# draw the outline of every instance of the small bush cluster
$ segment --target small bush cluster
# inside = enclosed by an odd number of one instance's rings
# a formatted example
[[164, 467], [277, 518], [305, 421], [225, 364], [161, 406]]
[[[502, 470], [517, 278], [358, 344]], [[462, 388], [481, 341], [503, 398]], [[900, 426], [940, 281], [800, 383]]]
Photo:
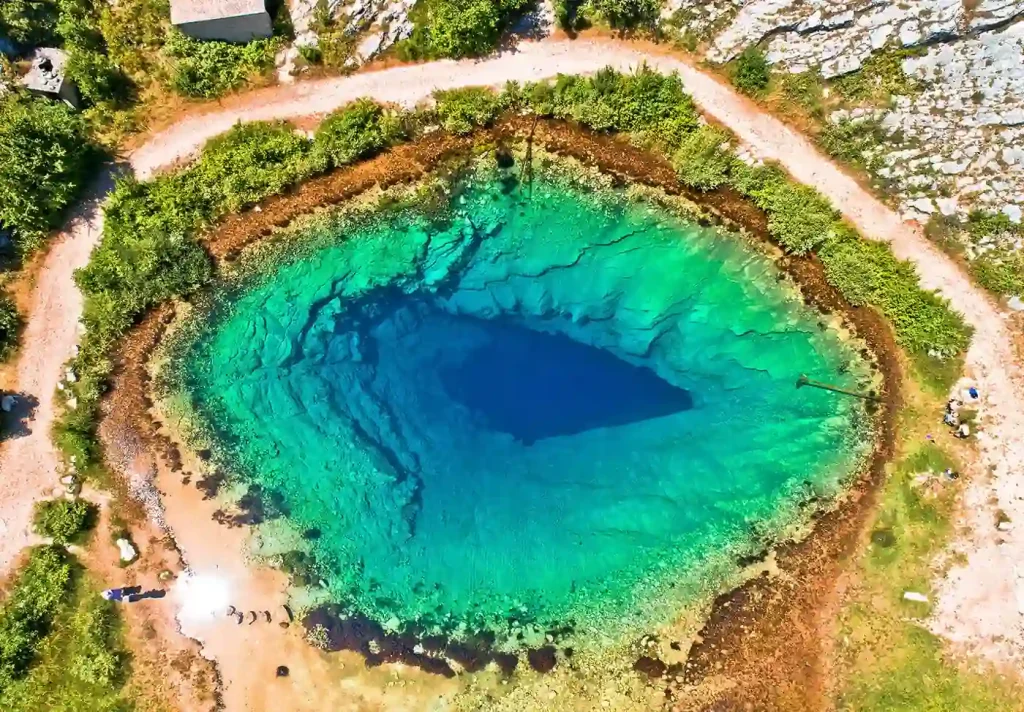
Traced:
[[699, 127], [700, 123], [696, 107], [677, 76], [659, 74], [643, 65], [635, 73], [626, 75], [609, 68], [598, 71], [592, 78], [560, 74], [553, 84], [543, 82], [521, 86], [512, 84], [507, 88], [501, 104], [514, 109], [525, 108], [540, 116], [568, 119], [598, 131], [616, 131], [630, 133], [638, 138], [658, 146], [670, 153], [676, 149], [684, 138]]
[[395, 112], [387, 110], [372, 101], [364, 99], [355, 102], [344, 109], [333, 114], [323, 121], [316, 133], [312, 149], [314, 167], [319, 172], [349, 164], [361, 158], [375, 154], [403, 137], [403, 128], [399, 115]]
[[761, 93], [768, 87], [771, 77], [771, 69], [764, 52], [758, 47], [753, 45], [746, 48], [737, 58], [731, 72], [731, 79], [734, 85], [741, 91], [751, 96], [755, 96]]
[[16, 349], [22, 321], [14, 302], [6, 293], [0, 292], [0, 362], [7, 360]]
[[110, 57], [100, 23], [100, 7], [91, 0], [57, 0], [59, 13], [56, 30], [63, 40], [63, 45], [69, 56], [67, 68], [68, 75], [74, 80], [84, 101], [93, 104], [108, 102], [117, 103], [127, 100], [132, 92], [128, 78]]
[[414, 27], [410, 37], [400, 43], [397, 49], [400, 57], [410, 59], [461, 58], [486, 54], [496, 47], [501, 35], [511, 22], [529, 6], [531, 0], [420, 0], [409, 15]]
[[169, 0], [118, 0], [117, 3], [104, 6], [101, 11], [99, 25], [111, 60], [130, 76], [140, 81], [153, 74], [159, 50], [164, 45], [169, 23]]
[[612, 28], [622, 30], [637, 28], [652, 28], [656, 25], [662, 4], [659, 0], [588, 0], [581, 9], [584, 16], [590, 21], [606, 24]]
[[0, 224], [12, 229], [16, 245], [23, 255], [37, 247], [50, 229], [58, 225], [65, 209], [78, 195], [100, 155], [92, 143], [87, 125], [81, 117], [64, 105], [15, 92], [0, 98]]
[[466, 88], [435, 92], [436, 112], [442, 127], [448, 132], [458, 135], [468, 134], [476, 128], [490, 125], [501, 110], [499, 98], [493, 91], [479, 86]]
[[72, 562], [69, 554], [58, 546], [45, 546], [34, 549], [30, 554], [27, 562], [16, 578], [10, 593], [0, 610], [0, 697], [10, 684], [25, 674], [37, 652], [41, 640], [49, 631], [53, 621], [70, 590], [72, 581]]
[[886, 134], [879, 119], [867, 119], [853, 120], [846, 118], [837, 122], [827, 121], [818, 137], [821, 147], [832, 157], [858, 167], [871, 170], [875, 168], [877, 159], [873, 159], [868, 156], [871, 149], [875, 148], [886, 139]]
[[94, 505], [82, 499], [56, 499], [36, 502], [34, 512], [34, 526], [38, 533], [53, 539], [54, 543], [63, 545], [74, 542], [82, 535], [94, 527], [97, 510]]
[[98, 596], [91, 596], [79, 607], [72, 618], [70, 627], [75, 646], [71, 664], [71, 673], [82, 681], [93, 685], [108, 686], [117, 684], [124, 670], [126, 657], [119, 647], [116, 635], [119, 623], [114, 604]]
[[258, 39], [246, 44], [235, 44], [217, 41], [204, 41], [191, 38], [176, 30], [171, 30], [163, 50], [174, 60], [171, 84], [174, 90], [186, 96], [198, 98], [213, 98], [243, 85], [253, 76], [267, 71], [274, 66], [274, 56], [279, 43], [276, 38]]
[[709, 126], [704, 126], [694, 131], [684, 138], [673, 157], [673, 161], [680, 179], [685, 184], [700, 190], [710, 190], [728, 183], [730, 170], [735, 159], [727, 148], [730, 137], [726, 132]]
[[857, 71], [838, 77], [832, 81], [831, 85], [841, 97], [853, 102], [885, 102], [895, 95], [911, 95], [919, 92], [921, 88], [920, 82], [906, 74], [902, 65], [904, 59], [919, 50], [896, 49], [879, 52], [870, 56]]

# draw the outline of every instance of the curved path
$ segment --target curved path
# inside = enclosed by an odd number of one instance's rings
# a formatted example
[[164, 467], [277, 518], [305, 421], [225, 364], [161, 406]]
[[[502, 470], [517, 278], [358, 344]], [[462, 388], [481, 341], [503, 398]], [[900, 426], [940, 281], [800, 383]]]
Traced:
[[[589, 73], [608, 65], [625, 70], [645, 62], [659, 71], [678, 72], [701, 110], [733, 131], [758, 157], [781, 162], [795, 178], [820, 190], [867, 237], [890, 242], [896, 255], [916, 263], [923, 284], [948, 296], [976, 330], [966, 366], [985, 396], [981, 475], [973, 478], [967, 499], [976, 515], [972, 534], [963, 543], [967, 563], [954, 569], [942, 585], [936, 611], [936, 628], [992, 657], [1004, 660], [1024, 652], [1024, 532], [1000, 533], [1001, 546], [993, 522], [997, 506], [1024, 529], [1024, 459], [1024, 379], [1015, 361], [1004, 313], [949, 260], [927, 241], [920, 229], [906, 223], [821, 154], [803, 137], [710, 75], [677, 58], [661, 54], [652, 47], [598, 40], [550, 40], [520, 45], [518, 49], [481, 61], [441, 61], [271, 88], [233, 98], [216, 109], [186, 118], [152, 137], [130, 156], [131, 167], [141, 179], [192, 155], [209, 139], [239, 121], [294, 118], [326, 112], [361, 96], [412, 106], [437, 89], [543, 79], [558, 73]], [[36, 395], [40, 402], [30, 434], [4, 444], [0, 482], [0, 576], [5, 573], [19, 550], [30, 541], [28, 530], [32, 500], [56, 484], [56, 459], [48, 436], [54, 415], [53, 392], [63, 374], [62, 364], [73, 352], [82, 302], [72, 280], [73, 270], [85, 264], [101, 230], [102, 219], [95, 200], [85, 202], [50, 251], [40, 276], [17, 371], [17, 389]], [[100, 196], [109, 185], [106, 175], [93, 193]]]

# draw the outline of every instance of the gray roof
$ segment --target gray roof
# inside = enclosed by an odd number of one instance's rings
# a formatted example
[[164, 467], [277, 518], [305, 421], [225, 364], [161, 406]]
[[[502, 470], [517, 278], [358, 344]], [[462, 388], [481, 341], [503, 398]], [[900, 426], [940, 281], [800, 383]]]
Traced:
[[171, 20], [174, 25], [262, 13], [266, 12], [266, 0], [171, 0]]
[[21, 79], [21, 83], [30, 90], [51, 93], [58, 93], [64, 82], [64, 68], [67, 61], [67, 55], [63, 50], [52, 48], [40, 48], [33, 51], [28, 58], [31, 63], [31, 68]]

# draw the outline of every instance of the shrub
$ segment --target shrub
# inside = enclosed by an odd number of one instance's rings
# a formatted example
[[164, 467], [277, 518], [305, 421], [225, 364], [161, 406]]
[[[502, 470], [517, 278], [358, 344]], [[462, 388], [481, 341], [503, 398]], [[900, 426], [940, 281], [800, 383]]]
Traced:
[[866, 168], [871, 168], [872, 161], [866, 154], [884, 140], [886, 136], [880, 121], [873, 119], [852, 120], [847, 118], [837, 122], [827, 121], [818, 139], [823, 149], [833, 158]]
[[28, 47], [34, 47], [53, 43], [56, 35], [57, 4], [56, 0], [3, 0], [0, 4], [0, 35], [5, 35], [18, 44]]
[[18, 248], [23, 253], [37, 246], [49, 229], [58, 225], [64, 210], [78, 195], [99, 154], [91, 142], [83, 119], [63, 104], [16, 94], [10, 94], [0, 99], [0, 222], [13, 230]]
[[12, 354], [16, 348], [22, 321], [14, 302], [7, 294], [0, 292], [0, 362], [7, 360]]
[[57, 0], [59, 9], [57, 32], [63, 39], [65, 50], [70, 54], [66, 72], [75, 81], [84, 100], [93, 104], [110, 101], [117, 102], [126, 100], [131, 93], [128, 79], [107, 55], [107, 46], [100, 28], [100, 13], [91, 0]]
[[771, 68], [764, 53], [756, 46], [752, 46], [746, 48], [737, 58], [732, 71], [732, 82], [740, 91], [753, 96], [758, 95], [766, 89], [770, 81], [771, 73]]
[[893, 326], [898, 343], [912, 353], [923, 354], [934, 351], [944, 356], [953, 356], [963, 351], [969, 342], [970, 331], [959, 315], [951, 310], [945, 300], [920, 288], [916, 272], [911, 264], [897, 259], [886, 244], [861, 239], [847, 229], [841, 231], [818, 251], [825, 268], [826, 277], [854, 306], [870, 304], [878, 307]]
[[731, 183], [739, 192], [751, 198], [755, 204], [768, 214], [768, 227], [771, 234], [787, 251], [802, 254], [814, 249], [836, 232], [841, 226], [838, 215], [825, 198], [812, 188], [792, 182], [778, 169], [751, 169], [745, 166], [737, 169]]
[[73, 542], [80, 535], [90, 530], [95, 524], [96, 507], [83, 499], [68, 500], [64, 499], [37, 501], [34, 511], [34, 526], [38, 533], [52, 538], [56, 544], [65, 544]]
[[71, 623], [71, 632], [76, 644], [71, 662], [72, 673], [81, 680], [90, 684], [108, 686], [117, 682], [122, 673], [125, 663], [125, 654], [118, 649], [117, 638], [118, 621], [114, 604], [98, 596], [90, 596], [75, 613]]
[[670, 151], [677, 147], [684, 137], [699, 127], [698, 115], [695, 106], [676, 75], [659, 75], [644, 65], [632, 74], [624, 75], [610, 68], [600, 70], [591, 78], [566, 75], [559, 75], [554, 85], [532, 84], [523, 88], [523, 95], [533, 110], [540, 115], [570, 119], [596, 130], [616, 130], [630, 133], [661, 146]]
[[997, 294], [1011, 296], [1024, 296], [1024, 256], [1021, 252], [999, 251], [989, 251], [970, 262], [971, 271], [979, 284]]
[[582, 9], [587, 17], [606, 24], [615, 29], [626, 29], [638, 27], [652, 27], [656, 24], [662, 3], [658, 0], [588, 0]]
[[54, 618], [69, 592], [72, 579], [72, 564], [69, 554], [58, 546], [43, 546], [32, 550], [26, 563], [15, 579], [9, 595], [0, 610], [0, 695], [14, 681], [24, 675], [36, 654], [40, 640], [49, 630]]
[[673, 163], [682, 182], [691, 187], [706, 191], [716, 188], [728, 182], [731, 165], [735, 159], [725, 146], [730, 138], [724, 131], [708, 126], [704, 126], [685, 137], [673, 158]]
[[173, 29], [169, 34], [165, 49], [168, 55], [175, 59], [171, 81], [172, 89], [186, 96], [201, 98], [213, 98], [242, 85], [252, 76], [270, 70], [274, 65], [274, 56], [278, 42], [275, 38], [259, 39], [242, 45], [216, 41], [202, 41], [191, 38]]
[[888, 101], [892, 95], [911, 95], [920, 91], [921, 83], [906, 74], [902, 65], [905, 58], [914, 54], [918, 50], [910, 49], [888, 49], [871, 56], [865, 61], [860, 69], [832, 80], [831, 84], [840, 96], [850, 101], [868, 101], [881, 102]]
[[434, 93], [437, 114], [443, 128], [452, 133], [460, 135], [468, 134], [476, 128], [489, 125], [498, 114], [500, 107], [498, 97], [490, 89], [479, 87], [468, 87], [470, 88], [439, 91]]
[[529, 0], [421, 0], [410, 14], [414, 27], [411, 36], [398, 46], [400, 57], [411, 59], [426, 59], [446, 57], [459, 58], [486, 54], [496, 47], [502, 33], [512, 20], [529, 5]]
[[319, 171], [348, 164], [359, 159], [375, 154], [393, 143], [402, 133], [399, 117], [393, 112], [388, 112], [372, 101], [363, 98], [333, 113], [323, 121], [316, 133], [312, 151], [314, 165]]
[[119, 0], [116, 4], [105, 5], [101, 11], [99, 25], [112, 61], [130, 75], [138, 77], [153, 71], [153, 58], [159, 48], [163, 46], [169, 23], [169, 0]]

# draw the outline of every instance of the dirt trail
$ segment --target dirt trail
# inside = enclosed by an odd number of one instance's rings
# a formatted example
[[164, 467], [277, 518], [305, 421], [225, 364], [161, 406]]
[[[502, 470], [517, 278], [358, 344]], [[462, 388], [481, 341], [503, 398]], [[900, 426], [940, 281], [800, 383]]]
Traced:
[[[323, 113], [362, 95], [410, 106], [428, 97], [434, 89], [535, 80], [561, 73], [588, 73], [609, 65], [625, 70], [644, 62], [661, 71], [677, 71], [704, 112], [732, 130], [756, 155], [781, 162], [798, 180], [818, 188], [868, 238], [890, 241], [896, 254], [916, 263], [924, 286], [937, 289], [951, 299], [977, 331], [966, 365], [985, 397], [983, 433], [979, 438], [983, 465], [968, 494], [974, 526], [962, 543], [967, 558], [940, 587], [936, 628], [994, 658], [1004, 660], [1024, 655], [1024, 533], [995, 531], [995, 510], [999, 508], [1024, 527], [1024, 380], [1014, 359], [1004, 313], [954, 265], [928, 242], [918, 227], [908, 225], [817, 151], [808, 140], [713, 77], [652, 47], [599, 40], [552, 40], [520, 45], [518, 49], [481, 61], [442, 61], [270, 88], [226, 100], [215, 110], [203, 110], [152, 137], [129, 157], [133, 169], [142, 179], [195, 153], [205, 141], [240, 121], [297, 117]], [[81, 300], [71, 278], [74, 269], [84, 264], [99, 235], [101, 219], [94, 201], [86, 201], [53, 247], [41, 272], [17, 372], [17, 383], [5, 387], [34, 395], [40, 401], [29, 434], [4, 444], [0, 454], [0, 577], [23, 545], [32, 541], [27, 531], [32, 500], [56, 483], [56, 460], [48, 436], [54, 415], [53, 393], [76, 341]], [[99, 195], [110, 185], [107, 178], [96, 189]]]

